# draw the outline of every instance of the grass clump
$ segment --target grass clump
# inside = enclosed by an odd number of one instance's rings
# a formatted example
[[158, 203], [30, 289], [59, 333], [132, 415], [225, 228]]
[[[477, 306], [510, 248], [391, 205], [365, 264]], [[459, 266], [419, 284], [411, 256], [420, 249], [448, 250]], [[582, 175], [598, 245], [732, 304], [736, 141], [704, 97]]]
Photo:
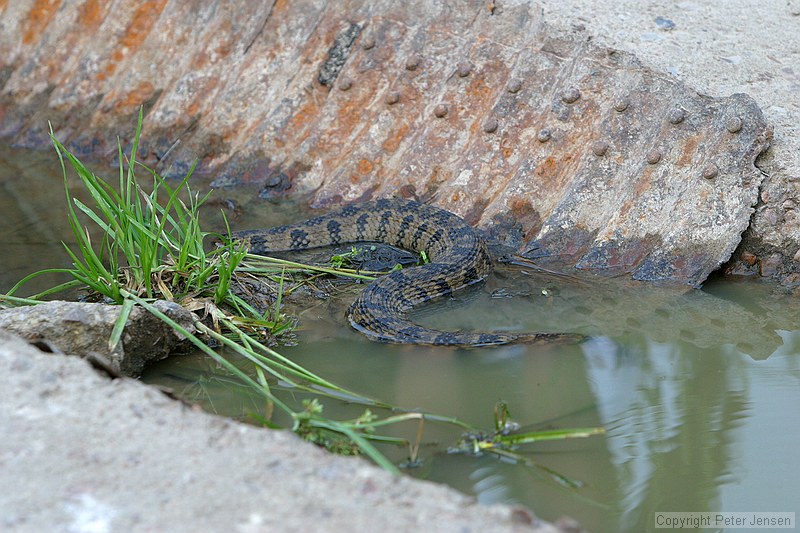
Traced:
[[[316, 266], [250, 255], [238, 242], [201, 230], [198, 211], [210, 196], [193, 193], [188, 183], [194, 168], [173, 188], [156, 172], [136, 160], [142, 125], [141, 110], [132, 147], [127, 159], [118, 145], [119, 173], [116, 187], [94, 175], [50, 133], [64, 176], [69, 222], [77, 243], [75, 249], [63, 245], [72, 262], [71, 268], [41, 270], [25, 277], [0, 298], [7, 305], [33, 305], [53, 294], [83, 288], [98, 299], [123, 306], [109, 343], [112, 347], [119, 341], [131, 310], [137, 305], [159, 318], [268, 402], [267, 414], [279, 410], [291, 419], [291, 429], [308, 440], [343, 454], [365, 454], [388, 471], [398, 473], [398, 468], [374, 447], [378, 443], [410, 446], [411, 463], [415, 462], [425, 420], [453, 425], [466, 432], [460, 449], [508, 452], [509, 448], [532, 440], [489, 437], [456, 419], [417, 412], [405, 412], [376, 400], [342, 388], [286, 358], [270, 346], [271, 342], [292, 331], [295, 322], [280, 310], [285, 275], [297, 272], [310, 272], [312, 276], [332, 274], [366, 280], [374, 279], [373, 275], [345, 268], [357, 252], [345, 253], [330, 266]], [[325, 417], [321, 399], [328, 397], [364, 405], [364, 413], [353, 420], [335, 420]], [[271, 306], [258, 306], [235, 290], [249, 281], [257, 282], [266, 278], [276, 282]], [[15, 296], [21, 287], [33, 278], [50, 273], [66, 273], [71, 279], [25, 299]], [[184, 328], [152, 305], [158, 299], [174, 301], [193, 312], [195, 333]], [[418, 423], [416, 442], [378, 434], [380, 427], [414, 421]], [[67, 163], [74, 170], [92, 201], [88, 204], [73, 197], [67, 183]], [[294, 409], [274, 391], [278, 386], [311, 395], [301, 409]], [[211, 345], [222, 348], [252, 364], [252, 373], [244, 371]], [[144, 171], [150, 178], [152, 187], [142, 188], [134, 173]], [[276, 427], [270, 415], [258, 420], [265, 426]], [[218, 246], [209, 246], [209, 237], [217, 237]], [[377, 416], [372, 409], [388, 412]], [[562, 432], [558, 437], [579, 435]], [[593, 433], [580, 430], [582, 436]]]

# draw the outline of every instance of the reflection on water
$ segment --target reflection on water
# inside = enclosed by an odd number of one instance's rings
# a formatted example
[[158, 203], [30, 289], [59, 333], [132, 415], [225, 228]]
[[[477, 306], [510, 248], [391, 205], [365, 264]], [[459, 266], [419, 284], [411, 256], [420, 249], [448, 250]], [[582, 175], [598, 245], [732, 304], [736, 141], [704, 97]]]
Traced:
[[[686, 291], [600, 280], [571, 281], [503, 266], [481, 287], [419, 311], [417, 320], [438, 328], [577, 331], [591, 336], [580, 345], [513, 346], [475, 350], [375, 344], [346, 327], [342, 313], [358, 287], [344, 287], [338, 297], [320, 301], [301, 313], [300, 345], [281, 349], [284, 354], [345, 387], [403, 406], [457, 417], [490, 430], [495, 401], [506, 400], [514, 418], [528, 429], [605, 426], [606, 436], [537, 444], [524, 453], [540, 464], [586, 484], [576, 491], [558, 484], [540, 471], [500, 462], [492, 458], [451, 455], [444, 450], [459, 437], [457, 430], [432, 424], [425, 426], [424, 463], [410, 475], [445, 482], [486, 502], [524, 503], [550, 521], [561, 515], [572, 515], [593, 532], [650, 531], [655, 511], [797, 511], [800, 491], [800, 413], [800, 303], [772, 285], [755, 281], [714, 281], [702, 291]], [[6, 214], [0, 222], [6, 252], [0, 258], [0, 291], [31, 270], [65, 264], [58, 240], [70, 240], [64, 225], [63, 194], [52, 156], [41, 164], [28, 155], [24, 165], [0, 150], [0, 209]], [[237, 386], [210, 362], [201, 357], [181, 357], [153, 366], [146, 379], [173, 387], [209, 409], [234, 416], [263, 412], [262, 402]], [[328, 415], [357, 416], [364, 408], [325, 401]], [[395, 428], [396, 434], [413, 440], [417, 427]], [[267, 205], [256, 200], [245, 213], [252, 217]], [[241, 228], [269, 224], [253, 218], [236, 223]], [[408, 450], [386, 449], [398, 463]], [[276, 214], [281, 221], [295, 214]]]

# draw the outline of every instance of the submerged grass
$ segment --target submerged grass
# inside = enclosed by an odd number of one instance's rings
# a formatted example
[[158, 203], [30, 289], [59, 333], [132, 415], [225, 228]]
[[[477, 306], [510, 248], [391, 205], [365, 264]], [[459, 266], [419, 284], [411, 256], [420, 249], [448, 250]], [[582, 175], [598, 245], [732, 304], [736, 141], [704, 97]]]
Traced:
[[[191, 192], [189, 182], [193, 169], [173, 188], [156, 172], [136, 160], [142, 125], [141, 110], [132, 147], [127, 160], [119, 144], [119, 172], [117, 188], [94, 175], [50, 133], [64, 176], [69, 222], [77, 243], [77, 250], [63, 245], [72, 262], [72, 268], [40, 270], [25, 277], [0, 299], [7, 305], [33, 305], [54, 294], [73, 289], [88, 289], [90, 293], [108, 302], [121, 305], [121, 312], [108, 343], [112, 348], [119, 342], [130, 312], [137, 305], [159, 318], [268, 402], [267, 414], [279, 410], [291, 419], [293, 432], [339, 453], [362, 453], [390, 472], [400, 472], [376, 447], [376, 443], [406, 445], [410, 451], [410, 464], [415, 463], [426, 420], [455, 426], [466, 432], [456, 451], [514, 457], [517, 446], [540, 440], [589, 436], [603, 431], [598, 428], [517, 434], [506, 422], [509, 413], [504, 405], [496, 413], [496, 432], [487, 435], [454, 418], [419, 412], [406, 412], [375, 399], [347, 390], [300, 366], [270, 347], [268, 341], [291, 331], [295, 322], [280, 310], [285, 276], [303, 271], [314, 276], [331, 274], [372, 281], [375, 275], [345, 268], [344, 260], [332, 266], [316, 266], [248, 254], [237, 242], [201, 230], [198, 210], [210, 196]], [[266, 279], [277, 282], [273, 305], [263, 310], [231, 289], [246, 280]], [[327, 397], [364, 405], [365, 412], [354, 420], [335, 420], [325, 417], [320, 399]], [[15, 295], [32, 278], [55, 272], [68, 274], [72, 279], [29, 297], [22, 298]], [[157, 298], [176, 302], [193, 312], [195, 333], [178, 324], [152, 304]], [[380, 427], [407, 422], [418, 423], [415, 442], [377, 434]], [[294, 409], [273, 392], [277, 384], [312, 395], [300, 409]], [[74, 170], [91, 199], [91, 206], [73, 197], [67, 184], [67, 163]], [[252, 364], [253, 374], [245, 372], [211, 345], [221, 346]], [[140, 186], [134, 173], [141, 169], [153, 180], [149, 193]], [[84, 221], [93, 224], [101, 236], [94, 240]], [[266, 426], [276, 427], [270, 416], [258, 420]], [[218, 237], [219, 245], [209, 248], [207, 238]], [[375, 415], [371, 408], [389, 412], [384, 416]]]

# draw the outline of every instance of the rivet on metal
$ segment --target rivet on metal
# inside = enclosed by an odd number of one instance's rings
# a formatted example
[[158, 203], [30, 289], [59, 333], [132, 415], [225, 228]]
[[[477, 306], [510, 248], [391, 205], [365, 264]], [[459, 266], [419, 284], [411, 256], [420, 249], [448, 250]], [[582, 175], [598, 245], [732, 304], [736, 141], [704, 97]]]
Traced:
[[397, 91], [392, 91], [386, 95], [385, 100], [386, 104], [390, 105], [394, 105], [400, 101], [400, 93]]
[[570, 104], [575, 102], [581, 97], [581, 93], [578, 89], [574, 87], [570, 87], [563, 92], [561, 96], [561, 100], [565, 103]]
[[662, 157], [662, 152], [657, 149], [651, 149], [646, 155], [646, 160], [648, 164], [655, 165], [660, 161]]
[[737, 116], [738, 117], [732, 117], [727, 120], [725, 124], [727, 130], [731, 133], [736, 133], [740, 131], [743, 126], [743, 122], [741, 118]]
[[351, 79], [346, 77], [342, 79], [341, 79], [338, 85], [338, 88], [342, 91], [347, 91], [352, 87], [353, 83]]
[[543, 129], [538, 132], [537, 136], [537, 140], [542, 143], [544, 143], [550, 140], [552, 135], [551, 136], [551, 131], [548, 129]]
[[609, 147], [608, 143], [604, 141], [595, 141], [592, 146], [592, 151], [595, 156], [600, 157], [604, 156], [607, 152]]
[[419, 55], [414, 55], [408, 58], [405, 66], [406, 70], [413, 71], [417, 69], [421, 63], [421, 59]]
[[448, 113], [448, 106], [445, 104], [438, 104], [434, 109], [434, 115], [439, 118], [441, 118], [445, 117]]
[[463, 78], [469, 76], [473, 68], [472, 64], [466, 61], [463, 61], [458, 64], [456, 72], [458, 76]]
[[522, 80], [516, 78], [511, 80], [510, 80], [507, 87], [508, 92], [513, 94], [519, 92], [521, 89], [523, 84]]
[[614, 109], [618, 112], [624, 112], [629, 106], [629, 101], [627, 98], [623, 98], [619, 100], [614, 104]]
[[362, 48], [365, 50], [369, 50], [373, 48], [374, 48], [375, 44], [376, 44], [375, 39], [373, 36], [366, 36], [362, 43]]
[[669, 111], [668, 118], [669, 122], [676, 125], [680, 123], [684, 120], [686, 116], [686, 112], [682, 108], [676, 107]]
[[714, 164], [710, 163], [703, 168], [702, 173], [703, 178], [711, 180], [718, 176], [719, 171], [718, 167]]
[[488, 118], [483, 124], [483, 131], [486, 133], [494, 133], [498, 128], [498, 121], [494, 118]]

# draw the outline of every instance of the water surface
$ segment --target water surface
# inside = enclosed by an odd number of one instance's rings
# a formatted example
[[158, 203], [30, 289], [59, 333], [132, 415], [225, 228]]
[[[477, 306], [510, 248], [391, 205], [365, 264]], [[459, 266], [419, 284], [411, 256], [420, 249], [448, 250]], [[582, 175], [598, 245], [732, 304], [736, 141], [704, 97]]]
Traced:
[[[376, 344], [349, 329], [343, 311], [359, 287], [328, 286], [331, 295], [301, 312], [297, 346], [281, 348], [282, 353], [344, 387], [405, 407], [452, 416], [491, 430], [495, 402], [507, 401], [514, 419], [527, 429], [603, 426], [606, 435], [526, 447], [528, 458], [584, 484], [578, 490], [562, 486], [540, 471], [484, 457], [447, 454], [446, 449], [459, 438], [458, 429], [427, 423], [419, 467], [407, 470], [410, 475], [449, 484], [485, 503], [522, 503], [549, 521], [569, 514], [593, 532], [652, 531], [655, 511], [800, 511], [800, 413], [800, 302], [777, 285], [755, 280], [714, 280], [701, 291], [684, 291], [598, 279], [565, 279], [518, 268], [500, 267], [484, 285], [419, 311], [418, 321], [439, 328], [574, 331], [590, 336], [581, 345], [525, 345], [473, 350]], [[60, 241], [70, 242], [60, 171], [55, 155], [0, 148], [0, 231], [5, 247], [0, 259], [0, 292], [34, 269], [69, 265]], [[150, 369], [145, 380], [169, 386], [212, 411], [244, 419], [264, 409], [259, 400], [237, 388], [214, 364], [199, 356], [173, 358]], [[240, 192], [241, 215], [233, 218], [238, 228], [272, 225], [301, 216], [296, 210], [282, 208]], [[364, 407], [325, 400], [327, 415], [358, 416]], [[217, 191], [218, 203], [208, 210], [208, 224], [220, 224], [216, 214], [233, 192]], [[383, 449], [398, 464], [408, 456], [407, 449]], [[413, 440], [418, 428], [410, 424], [392, 431]], [[28, 288], [31, 293], [50, 284], [44, 280]]]

